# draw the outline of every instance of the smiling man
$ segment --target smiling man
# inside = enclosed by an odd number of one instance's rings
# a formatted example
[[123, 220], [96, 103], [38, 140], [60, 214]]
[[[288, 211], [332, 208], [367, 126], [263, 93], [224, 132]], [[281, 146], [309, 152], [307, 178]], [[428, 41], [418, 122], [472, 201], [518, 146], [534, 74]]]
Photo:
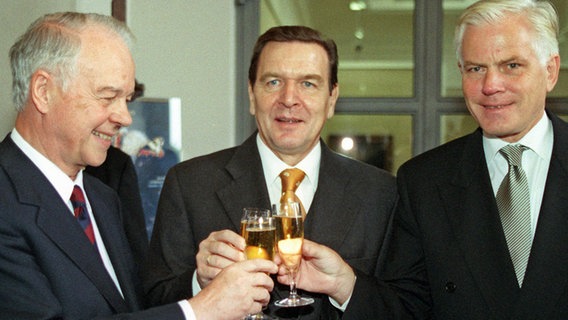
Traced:
[[[238, 233], [243, 207], [271, 208], [271, 204], [279, 203], [282, 192], [281, 171], [290, 168], [300, 168], [305, 175], [296, 192], [305, 210], [305, 237], [325, 244], [337, 250], [353, 267], [375, 276], [382, 257], [383, 242], [396, 201], [395, 179], [387, 172], [332, 152], [319, 137], [325, 122], [333, 116], [339, 93], [337, 74], [338, 57], [335, 43], [311, 28], [299, 26], [274, 27], [259, 37], [254, 48], [249, 71], [249, 87], [250, 113], [255, 117], [258, 131], [239, 146], [186, 161], [172, 168], [168, 174], [162, 190], [153, 237], [150, 244], [149, 265], [144, 287], [154, 304], [176, 301], [180, 297], [195, 294], [207, 286], [227, 266], [244, 259], [245, 241]], [[307, 293], [316, 299], [315, 304], [302, 308], [276, 309], [272, 303], [266, 311], [283, 319], [333, 319], [339, 317], [339, 312], [331, 303], [338, 305], [345, 301], [330, 301], [326, 295]], [[288, 286], [277, 285], [272, 301], [288, 295]], [[193, 282], [193, 290], [186, 285]]]
[[205, 289], [195, 297], [186, 296], [171, 304], [145, 311], [140, 281], [123, 227], [120, 203], [116, 193], [96, 178], [82, 172], [86, 166], [99, 166], [105, 159], [113, 136], [124, 126], [128, 126], [132, 120], [126, 105], [134, 93], [135, 69], [129, 46], [132, 36], [124, 24], [108, 16], [67, 12], [44, 15], [32, 24], [11, 48], [10, 53], [13, 82], [13, 99], [18, 112], [14, 129], [0, 144], [0, 319], [167, 319], [171, 320], [194, 319], [240, 319], [246, 314], [259, 311], [269, 298], [273, 283], [267, 274], [277, 272], [277, 265], [268, 261], [245, 261], [228, 267]]
[[568, 319], [568, 196], [568, 125], [546, 108], [546, 97], [557, 83], [560, 66], [558, 39], [558, 18], [553, 6], [547, 1], [519, 0], [482, 0], [473, 4], [465, 10], [458, 22], [455, 35], [456, 50], [466, 105], [480, 127], [471, 133], [409, 160], [398, 170], [397, 179], [400, 198], [383, 276], [377, 279], [359, 273], [354, 286], [340, 285], [353, 277], [348, 267], [330, 250], [312, 243], [304, 243], [305, 268], [299, 272], [298, 287], [317, 290], [335, 296], [352, 295], [342, 319], [460, 319], [467, 320], [490, 319]]

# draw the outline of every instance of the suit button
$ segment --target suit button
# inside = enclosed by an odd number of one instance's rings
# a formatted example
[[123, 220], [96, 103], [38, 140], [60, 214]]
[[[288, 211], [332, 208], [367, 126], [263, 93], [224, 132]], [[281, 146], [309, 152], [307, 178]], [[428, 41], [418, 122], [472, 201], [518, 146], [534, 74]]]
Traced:
[[445, 285], [445, 291], [449, 293], [451, 293], [455, 292], [456, 288], [457, 288], [456, 284], [455, 284], [452, 282], [447, 282]]

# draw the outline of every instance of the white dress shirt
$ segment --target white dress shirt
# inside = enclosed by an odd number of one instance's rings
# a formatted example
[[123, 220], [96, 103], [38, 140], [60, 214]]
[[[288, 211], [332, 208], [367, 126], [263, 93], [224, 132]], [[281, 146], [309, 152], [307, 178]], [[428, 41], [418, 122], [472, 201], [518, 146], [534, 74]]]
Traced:
[[[73, 191], [74, 186], [77, 185], [82, 189], [84, 194], [89, 216], [93, 227], [97, 248], [106, 269], [118, 290], [123, 297], [123, 294], [112, 264], [109, 257], [103, 240], [100, 235], [87, 194], [84, 190], [83, 183], [83, 171], [79, 171], [74, 182], [63, 171], [52, 162], [36, 150], [26, 141], [21, 136], [16, 129], [12, 129], [11, 138], [14, 142], [22, 151], [38, 168], [46, 177], [54, 187], [64, 203], [66, 203], [70, 211], [70, 214], [74, 215], [73, 208], [70, 198]], [[186, 320], [195, 320], [196, 318], [191, 306], [187, 300], [177, 302], [185, 316]]]
[[[304, 171], [305, 176], [301, 183], [295, 192], [297, 197], [299, 198], [308, 214], [318, 185], [320, 164], [321, 162], [321, 144], [318, 140], [318, 142], [305, 158], [300, 161], [295, 167]], [[268, 189], [271, 204], [279, 204], [282, 193], [282, 184], [280, 174], [282, 171], [291, 167], [285, 163], [274, 154], [257, 134], [256, 142], [259, 151], [265, 178]], [[329, 299], [332, 305], [342, 311], [345, 311], [351, 296], [341, 305], [329, 296]]]
[[[316, 146], [311, 150], [307, 156], [298, 163], [295, 167], [304, 171], [305, 176], [295, 193], [301, 201], [305, 209], [307, 214], [312, 203], [318, 185], [321, 154], [321, 144], [319, 141]], [[262, 140], [257, 133], [256, 141], [259, 152], [271, 204], [276, 204], [280, 202], [282, 185], [281, 184], [280, 173], [284, 170], [290, 167], [275, 155]], [[196, 270], [193, 275], [192, 284], [194, 295], [201, 290], [197, 280]], [[332, 304], [336, 307], [344, 311], [349, 301], [349, 298], [341, 307], [334, 299], [329, 298]]]
[[[299, 162], [295, 167], [302, 170], [306, 175], [295, 192], [305, 208], [307, 214], [313, 200], [318, 184], [321, 155], [321, 144], [318, 142], [306, 157]], [[271, 204], [279, 204], [282, 193], [282, 186], [280, 176], [279, 176], [282, 171], [291, 167], [276, 156], [264, 143], [258, 134], [256, 140], [260, 156]]]
[[[553, 145], [553, 130], [551, 122], [545, 112], [543, 116], [539, 121], [522, 139], [514, 144], [521, 144], [529, 148], [523, 152], [522, 159], [522, 166], [527, 176], [530, 196], [531, 218], [531, 227], [533, 238], [536, 228], [538, 219], [551, 157]], [[489, 138], [483, 137], [483, 146], [490, 177], [495, 196], [502, 181], [508, 171], [508, 164], [506, 158], [498, 151], [503, 147], [509, 143], [497, 138]]]
[[70, 199], [74, 186], [79, 185], [83, 191], [85, 198], [89, 216], [93, 227], [97, 248], [106, 269], [116, 286], [122, 296], [122, 292], [117, 277], [98, 229], [96, 221], [94, 218], [91, 206], [88, 199], [88, 196], [83, 187], [83, 176], [80, 170], [74, 182], [57, 166], [43, 155], [36, 150], [18, 133], [16, 129], [12, 130], [11, 137], [14, 142], [22, 151], [38, 168], [50, 182], [60, 196], [63, 202], [67, 204], [71, 215], [73, 215], [73, 208]]

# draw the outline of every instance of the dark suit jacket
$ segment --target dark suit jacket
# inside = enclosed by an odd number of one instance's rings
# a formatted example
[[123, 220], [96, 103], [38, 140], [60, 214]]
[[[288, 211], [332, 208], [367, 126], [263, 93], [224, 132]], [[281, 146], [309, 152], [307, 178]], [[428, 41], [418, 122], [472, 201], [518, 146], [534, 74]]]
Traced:
[[[402, 166], [397, 176], [400, 195], [400, 209], [395, 216], [394, 237], [387, 264], [386, 282], [380, 283], [373, 279], [358, 278], [354, 295], [345, 313], [344, 319], [361, 319], [385, 316], [392, 320], [406, 313], [406, 318], [421, 319], [431, 317], [437, 319], [568, 319], [568, 146], [568, 125], [550, 113], [554, 132], [554, 145], [537, 227], [522, 289], [519, 289], [503, 232], [482, 146], [482, 134], [480, 130], [419, 156]], [[393, 288], [400, 298], [396, 300], [388, 288]]]
[[[243, 207], [258, 207], [271, 208], [259, 153], [256, 144], [256, 134], [254, 134], [240, 146], [183, 162], [175, 166], [169, 171], [162, 190], [155, 227], [149, 250], [149, 269], [144, 280], [145, 289], [154, 304], [174, 301], [181, 297], [191, 295], [190, 285], [196, 266], [195, 257], [198, 251], [199, 243], [215, 230], [230, 229], [239, 233], [239, 225]], [[383, 242], [388, 229], [396, 201], [395, 179], [385, 171], [333, 153], [323, 143], [318, 187], [305, 222], [305, 237], [333, 248], [353, 266], [368, 274], [375, 275], [382, 254]], [[316, 299], [316, 304], [306, 307], [275, 310], [272, 303], [268, 312], [273, 312], [281, 318], [296, 317], [303, 315], [302, 319], [331, 319], [338, 316], [326, 297], [311, 293]], [[279, 286], [273, 296], [271, 302], [288, 295], [288, 287]]]
[[120, 220], [120, 204], [115, 192], [98, 180], [88, 175], [84, 175], [84, 188], [89, 198], [100, 233], [114, 267], [124, 295], [123, 299], [106, 271], [98, 254], [85, 236], [81, 228], [62, 199], [46, 178], [24, 153], [7, 136], [0, 146], [0, 319], [100, 319], [116, 317], [122, 319], [182, 319], [181, 309], [176, 305], [169, 305], [150, 311], [137, 312], [129, 315], [124, 314], [142, 310], [140, 283], [134, 270], [134, 263]]
[[96, 167], [88, 166], [84, 171], [98, 178], [117, 192], [122, 205], [122, 220], [125, 232], [137, 265], [142, 265], [146, 257], [148, 246], [148, 238], [139, 186], [135, 168], [129, 155], [115, 147], [109, 147], [105, 161], [100, 166]]

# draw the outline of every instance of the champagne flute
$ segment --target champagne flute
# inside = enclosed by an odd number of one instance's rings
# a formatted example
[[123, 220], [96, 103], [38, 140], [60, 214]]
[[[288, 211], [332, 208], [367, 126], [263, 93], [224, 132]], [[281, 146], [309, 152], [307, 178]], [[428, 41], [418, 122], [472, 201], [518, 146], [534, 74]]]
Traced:
[[[271, 211], [267, 209], [251, 208], [243, 208], [243, 216], [241, 220], [241, 235], [245, 238], [246, 244], [245, 253], [248, 259], [261, 259], [272, 260], [275, 252], [275, 228], [272, 216]], [[244, 320], [262, 319], [278, 319], [260, 312], [256, 314], [250, 314], [245, 317]]]
[[300, 265], [302, 254], [302, 248], [304, 233], [304, 224], [299, 202], [288, 202], [280, 205], [273, 205], [274, 215], [276, 230], [277, 251], [283, 261], [285, 266], [288, 270], [290, 282], [290, 290], [289, 297], [276, 301], [274, 304], [280, 307], [295, 307], [308, 305], [314, 302], [314, 298], [305, 297], [301, 297], [297, 294], [296, 285], [296, 276]]

